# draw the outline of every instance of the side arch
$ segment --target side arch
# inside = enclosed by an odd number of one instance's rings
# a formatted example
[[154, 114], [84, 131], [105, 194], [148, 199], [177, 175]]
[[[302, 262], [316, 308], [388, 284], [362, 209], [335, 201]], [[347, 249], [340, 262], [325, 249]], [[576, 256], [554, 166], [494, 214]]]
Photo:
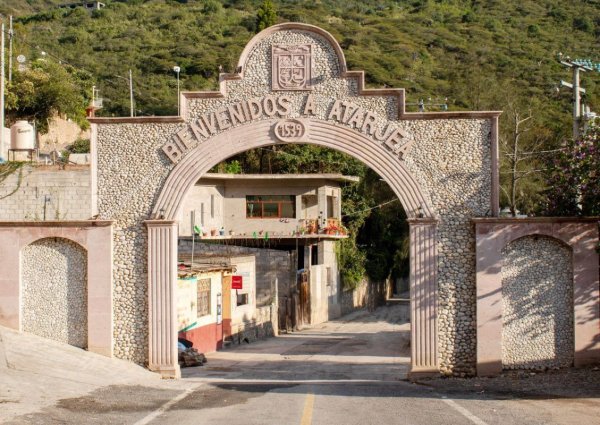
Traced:
[[555, 232], [553, 228], [540, 228], [530, 229], [522, 228], [514, 232], [510, 233], [501, 250], [504, 250], [510, 245], [519, 240], [528, 237], [534, 237], [547, 238], [559, 243], [572, 251], [574, 247], [574, 243], [571, 237]]
[[[600, 295], [598, 289], [598, 254], [595, 249], [598, 239], [597, 218], [559, 218], [538, 217], [534, 218], [474, 218], [476, 239], [476, 264], [477, 268], [476, 283], [477, 309], [477, 373], [481, 376], [491, 376], [501, 373], [503, 366], [503, 354], [502, 339], [504, 314], [503, 307], [502, 285], [504, 264], [503, 251], [512, 244], [536, 236], [559, 244], [571, 253], [572, 270], [574, 341], [574, 363], [576, 367], [597, 362], [600, 352], [600, 342], [597, 337], [600, 324]], [[521, 249], [520, 254], [523, 265], [538, 255], [533, 249]]]
[[[168, 220], [175, 220], [188, 190], [207, 172], [215, 165], [232, 156], [254, 148], [283, 143], [275, 138], [272, 131], [273, 124], [278, 120], [264, 120], [257, 122], [243, 125], [217, 135], [200, 144], [184, 157], [174, 168], [166, 179], [153, 210], [152, 217]], [[309, 137], [293, 143], [300, 144], [311, 144], [330, 148], [347, 154], [363, 162], [384, 178], [401, 202], [409, 218], [423, 217], [434, 218], [434, 211], [416, 180], [401, 161], [396, 158], [382, 145], [373, 141], [360, 133], [323, 120], [309, 120]]]
[[88, 348], [88, 251], [81, 245], [70, 239], [59, 237], [44, 237], [29, 243], [21, 249], [22, 303], [22, 330], [40, 336], [81, 348]]
[[86, 239], [86, 235], [80, 234], [68, 234], [61, 228], [54, 229], [48, 229], [42, 233], [32, 232], [21, 237], [20, 240], [19, 249], [21, 250], [30, 245], [44, 239], [62, 239], [75, 244], [87, 252], [88, 250], [88, 244]]
[[503, 369], [534, 369], [572, 366], [574, 355], [573, 249], [558, 238], [535, 234], [520, 237], [505, 245], [502, 251], [501, 289], [502, 293], [502, 364]]

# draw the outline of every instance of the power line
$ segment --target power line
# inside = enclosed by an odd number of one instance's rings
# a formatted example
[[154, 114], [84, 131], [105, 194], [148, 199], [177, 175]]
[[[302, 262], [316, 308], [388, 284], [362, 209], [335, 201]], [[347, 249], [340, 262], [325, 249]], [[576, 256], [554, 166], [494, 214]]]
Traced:
[[395, 199], [390, 200], [367, 209], [346, 214], [342, 215], [342, 217], [346, 217], [359, 214], [370, 211], [375, 209], [380, 208], [386, 205], [400, 200], [397, 198], [393, 198]]

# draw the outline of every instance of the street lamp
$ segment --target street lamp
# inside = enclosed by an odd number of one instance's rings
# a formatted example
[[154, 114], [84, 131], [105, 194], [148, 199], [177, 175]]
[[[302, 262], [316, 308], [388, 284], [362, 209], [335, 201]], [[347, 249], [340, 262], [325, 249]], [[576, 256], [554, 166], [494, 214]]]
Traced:
[[175, 66], [174, 65], [173, 70], [176, 74], [177, 78], [177, 102], [178, 110], [177, 108], [178, 114], [179, 117], [180, 113], [180, 81], [179, 77], [181, 69], [179, 66]]

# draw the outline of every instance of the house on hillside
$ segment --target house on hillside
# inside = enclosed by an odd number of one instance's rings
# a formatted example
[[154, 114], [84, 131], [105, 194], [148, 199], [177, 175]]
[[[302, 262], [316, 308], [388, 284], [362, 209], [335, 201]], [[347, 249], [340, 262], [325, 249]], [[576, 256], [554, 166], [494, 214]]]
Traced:
[[84, 1], [86, 0], [78, 2], [62, 4], [57, 7], [62, 8], [74, 9], [78, 7], [82, 7], [90, 11], [96, 10], [106, 7], [105, 3], [103, 3], [99, 1]]

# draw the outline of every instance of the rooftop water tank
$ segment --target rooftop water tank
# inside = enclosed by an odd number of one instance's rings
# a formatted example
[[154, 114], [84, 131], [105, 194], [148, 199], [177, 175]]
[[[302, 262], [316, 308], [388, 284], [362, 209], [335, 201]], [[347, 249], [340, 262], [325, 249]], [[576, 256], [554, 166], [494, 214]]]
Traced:
[[34, 127], [24, 120], [20, 120], [11, 126], [11, 149], [18, 150], [34, 150]]

